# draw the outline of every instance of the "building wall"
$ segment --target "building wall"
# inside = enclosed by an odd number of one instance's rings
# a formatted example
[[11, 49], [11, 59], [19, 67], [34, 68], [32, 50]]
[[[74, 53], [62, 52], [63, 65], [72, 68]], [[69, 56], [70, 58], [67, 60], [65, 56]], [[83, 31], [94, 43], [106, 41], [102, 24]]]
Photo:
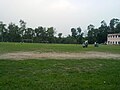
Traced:
[[120, 34], [108, 34], [107, 39], [107, 44], [120, 44]]

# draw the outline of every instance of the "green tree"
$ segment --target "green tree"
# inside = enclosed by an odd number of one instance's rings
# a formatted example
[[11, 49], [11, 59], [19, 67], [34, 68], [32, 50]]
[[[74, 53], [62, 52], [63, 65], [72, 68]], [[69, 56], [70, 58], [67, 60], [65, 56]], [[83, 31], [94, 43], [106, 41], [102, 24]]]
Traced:
[[83, 41], [82, 42], [83, 39], [83, 35], [82, 30], [79, 26], [77, 29], [77, 43], [81, 44]]
[[117, 25], [118, 23], [119, 25], [120, 20], [115, 18], [114, 17], [111, 21], [110, 19], [110, 29], [109, 33], [116, 33], [115, 29]]
[[107, 40], [107, 33], [108, 35], [109, 28], [104, 20], [102, 22], [101, 20], [101, 25], [98, 30], [97, 41], [99, 43], [105, 43]]
[[51, 27], [47, 29], [47, 38], [50, 44], [51, 43], [55, 43], [54, 34], [55, 36], [55, 29], [52, 27]]
[[77, 42], [77, 41], [73, 36], [69, 35], [67, 37], [63, 39], [63, 43], [66, 44], [76, 44]]
[[19, 27], [16, 25], [12, 23], [11, 22], [8, 26], [8, 32], [9, 30], [8, 36], [9, 34], [8, 38], [9, 36], [9, 41], [12, 42], [20, 42], [21, 40], [21, 38], [19, 32]]
[[62, 33], [58, 33], [58, 40], [55, 42], [59, 43], [62, 43]]
[[[82, 43], [83, 37], [82, 29], [79, 27], [77, 29], [75, 28], [71, 28], [72, 38], [71, 40], [75, 42], [76, 43], [80, 43], [78, 44]], [[74, 39], [76, 40], [73, 40]]]
[[35, 28], [35, 41], [40, 42], [46, 42], [47, 40], [47, 33], [46, 28], [44, 28], [41, 26], [37, 28]]
[[40, 33], [40, 28], [43, 28], [41, 27], [37, 27], [39, 28], [35, 28], [35, 42], [41, 42]]
[[25, 33], [23, 37], [25, 39], [29, 41], [29, 42], [32, 41], [33, 41], [34, 35], [35, 34], [33, 29], [31, 28], [27, 28], [25, 31]]
[[42, 41], [43, 42], [47, 42], [47, 41], [46, 37], [47, 39], [47, 33], [46, 28], [40, 27], [39, 26], [40, 32], [40, 37]]
[[23, 37], [26, 30], [26, 22], [22, 20], [19, 21], [20, 25], [20, 29], [19, 33], [22, 39], [23, 42]]
[[58, 33], [58, 37], [61, 38], [62, 37], [62, 33]]
[[120, 21], [116, 26], [115, 31], [116, 33], [120, 33]]
[[77, 36], [77, 30], [75, 28], [71, 28], [72, 37], [76, 38]]
[[97, 35], [96, 37], [97, 33], [96, 34], [97, 30], [96, 28], [95, 30], [95, 26], [91, 24], [87, 27], [88, 33], [88, 43], [93, 44], [95, 41], [96, 43], [97, 38], [96, 40]]
[[4, 33], [6, 33], [6, 29], [5, 26], [7, 25], [2, 22], [0, 22], [0, 35], [2, 43], [4, 40], [4, 35], [5, 37]]

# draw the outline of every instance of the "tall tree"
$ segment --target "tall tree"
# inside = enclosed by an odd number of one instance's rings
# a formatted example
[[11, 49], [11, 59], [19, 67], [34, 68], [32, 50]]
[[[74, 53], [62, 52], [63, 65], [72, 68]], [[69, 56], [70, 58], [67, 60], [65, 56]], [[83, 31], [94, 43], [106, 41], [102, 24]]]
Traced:
[[107, 40], [107, 33], [108, 35], [109, 28], [104, 20], [102, 22], [101, 20], [101, 25], [98, 30], [97, 41], [99, 43], [105, 43]]
[[[82, 30], [79, 26], [78, 28], [71, 28], [72, 38], [71, 40], [75, 42], [80, 44], [81, 42], [82, 44], [83, 35]], [[73, 39], [75, 40], [72, 40]]]
[[19, 32], [22, 39], [23, 42], [23, 37], [25, 33], [26, 29], [26, 22], [22, 20], [19, 21], [20, 25], [20, 32]]
[[32, 28], [28, 28], [25, 30], [24, 39], [33, 39], [34, 35], [34, 30]]
[[47, 40], [46, 41], [47, 33], [46, 28], [44, 28], [41, 26], [39, 26], [39, 27], [35, 29], [36, 38], [37, 42], [39, 39], [39, 42], [46, 42]]
[[58, 37], [61, 38], [62, 37], [62, 33], [58, 33]]
[[8, 26], [8, 28], [9, 34], [8, 32], [9, 37], [9, 41], [12, 42], [20, 42], [21, 40], [21, 38], [19, 32], [19, 27], [16, 25], [12, 23], [11, 22]]
[[120, 21], [116, 26], [115, 31], [116, 33], [120, 33]]
[[47, 33], [46, 28], [42, 27], [39, 27], [40, 35], [41, 40], [44, 42], [46, 42], [47, 41], [46, 36], [47, 38]]
[[76, 38], [77, 36], [77, 30], [75, 28], [71, 28], [72, 37]]
[[116, 33], [115, 30], [115, 29], [117, 25], [117, 23], [118, 25], [120, 20], [115, 18], [114, 17], [111, 21], [110, 19], [110, 29], [109, 33]]
[[47, 36], [48, 40], [50, 43], [54, 43], [55, 42], [54, 38], [55, 30], [53, 27], [51, 27], [47, 29]]
[[6, 32], [6, 27], [5, 29], [6, 24], [4, 24], [4, 23], [0, 21], [0, 33], [2, 43], [4, 40], [4, 32]]
[[77, 29], [77, 43], [81, 44], [82, 43], [83, 35], [82, 30], [79, 26]]
[[87, 27], [88, 31], [88, 43], [93, 44], [95, 41], [96, 43], [96, 39], [97, 33], [96, 35], [97, 29], [94, 28], [95, 26], [91, 24]]
[[88, 32], [89, 31], [90, 31], [95, 28], [95, 26], [91, 24], [87, 27]]
[[58, 38], [57, 42], [60, 43], [62, 43], [62, 33], [58, 33]]

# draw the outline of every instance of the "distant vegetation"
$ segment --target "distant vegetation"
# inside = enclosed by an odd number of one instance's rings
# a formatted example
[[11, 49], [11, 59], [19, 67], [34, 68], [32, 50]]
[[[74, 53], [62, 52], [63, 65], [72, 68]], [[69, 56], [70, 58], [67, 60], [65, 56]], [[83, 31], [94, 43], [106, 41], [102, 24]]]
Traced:
[[86, 37], [84, 37], [83, 29], [82, 31], [81, 27], [75, 28], [71, 28], [71, 35], [66, 36], [68, 37], [64, 37], [63, 38], [62, 33], [58, 33], [58, 36], [55, 36], [55, 29], [54, 27], [50, 27], [48, 28], [40, 26], [34, 29], [32, 28], [26, 27], [26, 22], [22, 20], [19, 21], [20, 25], [17, 25], [13, 23], [11, 23], [8, 25], [7, 25], [2, 22], [0, 22], [0, 41], [3, 42], [25, 42], [42, 43], [58, 43], [67, 44], [65, 43], [70, 44], [80, 44], [84, 42], [82, 41], [89, 40], [87, 41], [91, 44], [95, 43], [93, 42], [103, 43], [107, 41], [107, 34], [110, 33], [120, 33], [120, 20], [118, 19], [113, 18], [112, 21], [111, 19], [109, 25], [107, 25], [105, 21], [101, 21], [101, 24], [99, 28], [95, 28], [95, 26], [91, 24], [87, 27], [88, 33]]

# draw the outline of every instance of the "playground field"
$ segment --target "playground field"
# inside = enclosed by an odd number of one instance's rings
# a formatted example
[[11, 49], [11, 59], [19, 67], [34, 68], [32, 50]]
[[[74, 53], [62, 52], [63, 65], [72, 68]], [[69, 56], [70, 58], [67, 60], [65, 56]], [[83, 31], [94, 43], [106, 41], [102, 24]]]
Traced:
[[93, 45], [89, 45], [88, 48], [82, 48], [82, 46], [77, 44], [41, 44], [19, 43], [0, 43], [0, 90], [114, 90], [119, 90], [120, 86], [120, 46], [110, 45], [99, 45], [99, 47], [94, 47]]

